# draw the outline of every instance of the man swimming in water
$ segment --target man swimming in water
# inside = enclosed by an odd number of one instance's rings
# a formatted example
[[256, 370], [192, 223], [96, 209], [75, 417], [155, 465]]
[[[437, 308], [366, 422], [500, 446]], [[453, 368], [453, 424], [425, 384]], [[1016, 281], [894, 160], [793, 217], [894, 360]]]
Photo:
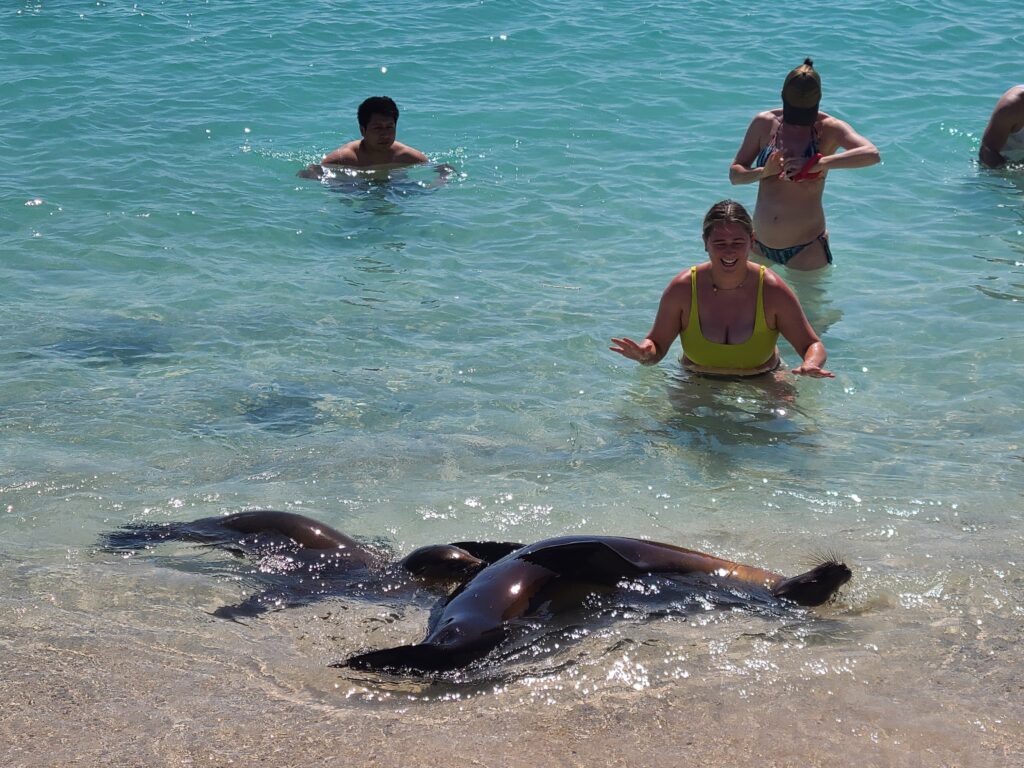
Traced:
[[979, 154], [979, 159], [982, 164], [991, 168], [999, 168], [1009, 163], [1024, 163], [1024, 85], [1018, 85], [1011, 88], [1004, 93], [995, 106], [982, 138]]
[[429, 162], [427, 156], [418, 150], [396, 141], [396, 130], [399, 114], [398, 106], [391, 98], [384, 96], [376, 96], [365, 99], [359, 106], [357, 116], [362, 138], [347, 143], [324, 156], [319, 164], [313, 164], [298, 174], [305, 178], [322, 178], [324, 166], [341, 166], [365, 169], [386, 169]]

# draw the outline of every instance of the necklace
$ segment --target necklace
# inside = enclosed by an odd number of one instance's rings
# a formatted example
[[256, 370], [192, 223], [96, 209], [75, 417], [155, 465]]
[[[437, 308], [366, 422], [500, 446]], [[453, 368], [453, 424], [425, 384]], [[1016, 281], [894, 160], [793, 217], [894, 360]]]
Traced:
[[738, 289], [744, 286], [748, 276], [744, 276], [743, 280], [737, 285], [732, 287], [727, 288], [723, 287], [721, 288], [715, 284], [714, 280], [711, 281], [713, 291], [716, 295], [720, 290], [725, 291], [739, 290]]

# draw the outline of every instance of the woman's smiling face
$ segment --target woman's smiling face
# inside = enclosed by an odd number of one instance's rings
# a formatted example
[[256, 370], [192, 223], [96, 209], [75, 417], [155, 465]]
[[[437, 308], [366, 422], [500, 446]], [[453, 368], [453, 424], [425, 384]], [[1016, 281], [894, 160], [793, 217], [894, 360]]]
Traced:
[[719, 222], [714, 225], [705, 239], [705, 248], [713, 264], [730, 271], [744, 266], [747, 260], [751, 246], [752, 240], [751, 236], [743, 226], [738, 223], [730, 222]]

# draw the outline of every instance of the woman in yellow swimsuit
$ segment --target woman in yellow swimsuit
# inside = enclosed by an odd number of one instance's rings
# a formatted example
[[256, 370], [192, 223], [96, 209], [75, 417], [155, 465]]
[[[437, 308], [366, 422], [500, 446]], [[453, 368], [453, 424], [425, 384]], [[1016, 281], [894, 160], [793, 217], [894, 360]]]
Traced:
[[638, 343], [628, 338], [613, 338], [610, 350], [646, 365], [656, 364], [665, 356], [677, 334], [683, 343], [683, 364], [697, 373], [751, 376], [775, 370], [780, 363], [776, 341], [780, 332], [802, 357], [802, 362], [791, 373], [808, 376], [834, 378], [834, 374], [823, 368], [827, 357], [825, 348], [806, 318], [795, 294], [776, 273], [748, 261], [754, 233], [750, 216], [743, 206], [731, 199], [713, 205], [703, 222], [703, 241], [710, 261], [685, 270], [675, 277], [664, 291], [653, 327], [642, 342]]

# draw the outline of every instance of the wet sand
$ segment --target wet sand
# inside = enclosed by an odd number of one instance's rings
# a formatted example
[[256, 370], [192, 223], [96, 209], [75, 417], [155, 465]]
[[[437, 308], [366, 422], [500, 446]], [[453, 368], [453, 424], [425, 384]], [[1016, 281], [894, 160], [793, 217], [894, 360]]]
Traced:
[[[805, 621], [781, 626], [764, 618], [715, 612], [699, 618], [628, 625], [576, 644], [541, 677], [485, 686], [428, 688], [398, 680], [366, 687], [369, 678], [326, 666], [363, 645], [413, 639], [422, 629], [424, 613], [331, 601], [238, 624], [213, 618], [206, 612], [239, 595], [234, 585], [199, 575], [146, 568], [120, 573], [99, 562], [67, 573], [26, 565], [1, 569], [15, 593], [2, 597], [0, 763], [6, 766], [396, 766], [676, 766], [694, 761], [717, 765], [820, 766], [987, 766], [1024, 764], [1023, 685], [1017, 675], [1021, 629], [1014, 621], [982, 631], [972, 617], [939, 619], [922, 632], [917, 610], [904, 610], [876, 597], [873, 605], [839, 605]], [[906, 644], [890, 654], [877, 650], [878, 642]], [[931, 674], [922, 675], [921, 655], [932, 656]], [[346, 636], [352, 626], [363, 628], [359, 637]]]

